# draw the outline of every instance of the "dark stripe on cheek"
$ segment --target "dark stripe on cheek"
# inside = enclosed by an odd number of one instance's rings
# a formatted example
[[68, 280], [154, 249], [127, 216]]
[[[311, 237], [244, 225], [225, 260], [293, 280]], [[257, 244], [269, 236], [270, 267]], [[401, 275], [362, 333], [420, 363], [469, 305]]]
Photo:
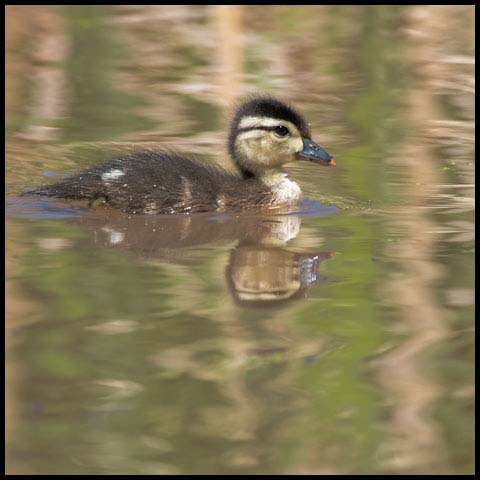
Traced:
[[255, 126], [251, 127], [241, 128], [236, 131], [239, 133], [243, 133], [249, 131], [256, 130], [273, 131], [278, 127], [276, 126]]

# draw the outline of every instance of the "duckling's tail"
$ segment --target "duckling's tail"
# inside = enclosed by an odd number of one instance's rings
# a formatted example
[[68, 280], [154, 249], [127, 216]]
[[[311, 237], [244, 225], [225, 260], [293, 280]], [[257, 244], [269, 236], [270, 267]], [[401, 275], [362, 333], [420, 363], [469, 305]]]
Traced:
[[44, 186], [31, 190], [25, 191], [20, 193], [19, 196], [23, 197], [24, 196], [36, 195], [41, 196], [55, 196], [52, 186]]
[[65, 179], [66, 180], [50, 185], [42, 186], [32, 190], [26, 191], [21, 193], [20, 196], [35, 195], [61, 198], [78, 200], [93, 199], [102, 194], [103, 185], [96, 177], [92, 175], [91, 178], [84, 178], [79, 180], [77, 176]]

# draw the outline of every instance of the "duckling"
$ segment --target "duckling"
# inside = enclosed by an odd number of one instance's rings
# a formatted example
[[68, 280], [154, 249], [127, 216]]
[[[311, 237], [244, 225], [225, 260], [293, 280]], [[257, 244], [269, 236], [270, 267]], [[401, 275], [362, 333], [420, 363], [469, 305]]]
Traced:
[[111, 206], [129, 213], [158, 214], [168, 214], [216, 211], [222, 212], [258, 208], [271, 208], [296, 204], [303, 197], [300, 188], [282, 169], [283, 165], [299, 160], [309, 160], [324, 166], [336, 166], [334, 158], [312, 140], [309, 128], [302, 116], [293, 108], [272, 97], [253, 97], [239, 106], [232, 120], [228, 140], [228, 151], [239, 173], [234, 173], [181, 156], [160, 151], [133, 152], [110, 160], [78, 174], [69, 177], [58, 183], [42, 187], [25, 193], [77, 200], [88, 200], [92, 206], [98, 198]]

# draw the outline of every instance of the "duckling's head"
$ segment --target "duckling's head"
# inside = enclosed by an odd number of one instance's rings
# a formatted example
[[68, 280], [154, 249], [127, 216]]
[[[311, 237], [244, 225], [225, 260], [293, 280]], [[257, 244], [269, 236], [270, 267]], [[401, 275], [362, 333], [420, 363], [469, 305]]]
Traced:
[[268, 97], [256, 97], [240, 105], [232, 121], [229, 138], [229, 152], [232, 157], [245, 177], [262, 176], [265, 172], [278, 169], [283, 165], [298, 160], [309, 160], [325, 166], [335, 166], [335, 160], [321, 147], [311, 140], [311, 135], [308, 125], [299, 113], [291, 107], [274, 98]]

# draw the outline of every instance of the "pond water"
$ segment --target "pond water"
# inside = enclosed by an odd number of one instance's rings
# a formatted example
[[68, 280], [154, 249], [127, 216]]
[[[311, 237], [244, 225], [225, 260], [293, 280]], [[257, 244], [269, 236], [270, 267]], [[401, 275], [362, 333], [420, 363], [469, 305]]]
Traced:
[[[474, 473], [474, 7], [242, 6], [8, 6], [6, 10], [6, 305], [6, 449], [6, 472], [23, 474], [98, 473], [156, 474], [161, 473]], [[301, 110], [311, 124], [314, 138], [336, 158], [337, 168], [325, 169], [306, 162], [286, 168], [300, 184], [307, 199], [294, 211], [272, 214], [161, 216], [128, 216], [102, 207], [91, 211], [82, 205], [18, 196], [19, 192], [98, 162], [115, 152], [141, 147], [169, 147], [229, 166], [225, 148], [229, 116], [238, 98], [251, 92], [266, 92], [286, 99]]]

